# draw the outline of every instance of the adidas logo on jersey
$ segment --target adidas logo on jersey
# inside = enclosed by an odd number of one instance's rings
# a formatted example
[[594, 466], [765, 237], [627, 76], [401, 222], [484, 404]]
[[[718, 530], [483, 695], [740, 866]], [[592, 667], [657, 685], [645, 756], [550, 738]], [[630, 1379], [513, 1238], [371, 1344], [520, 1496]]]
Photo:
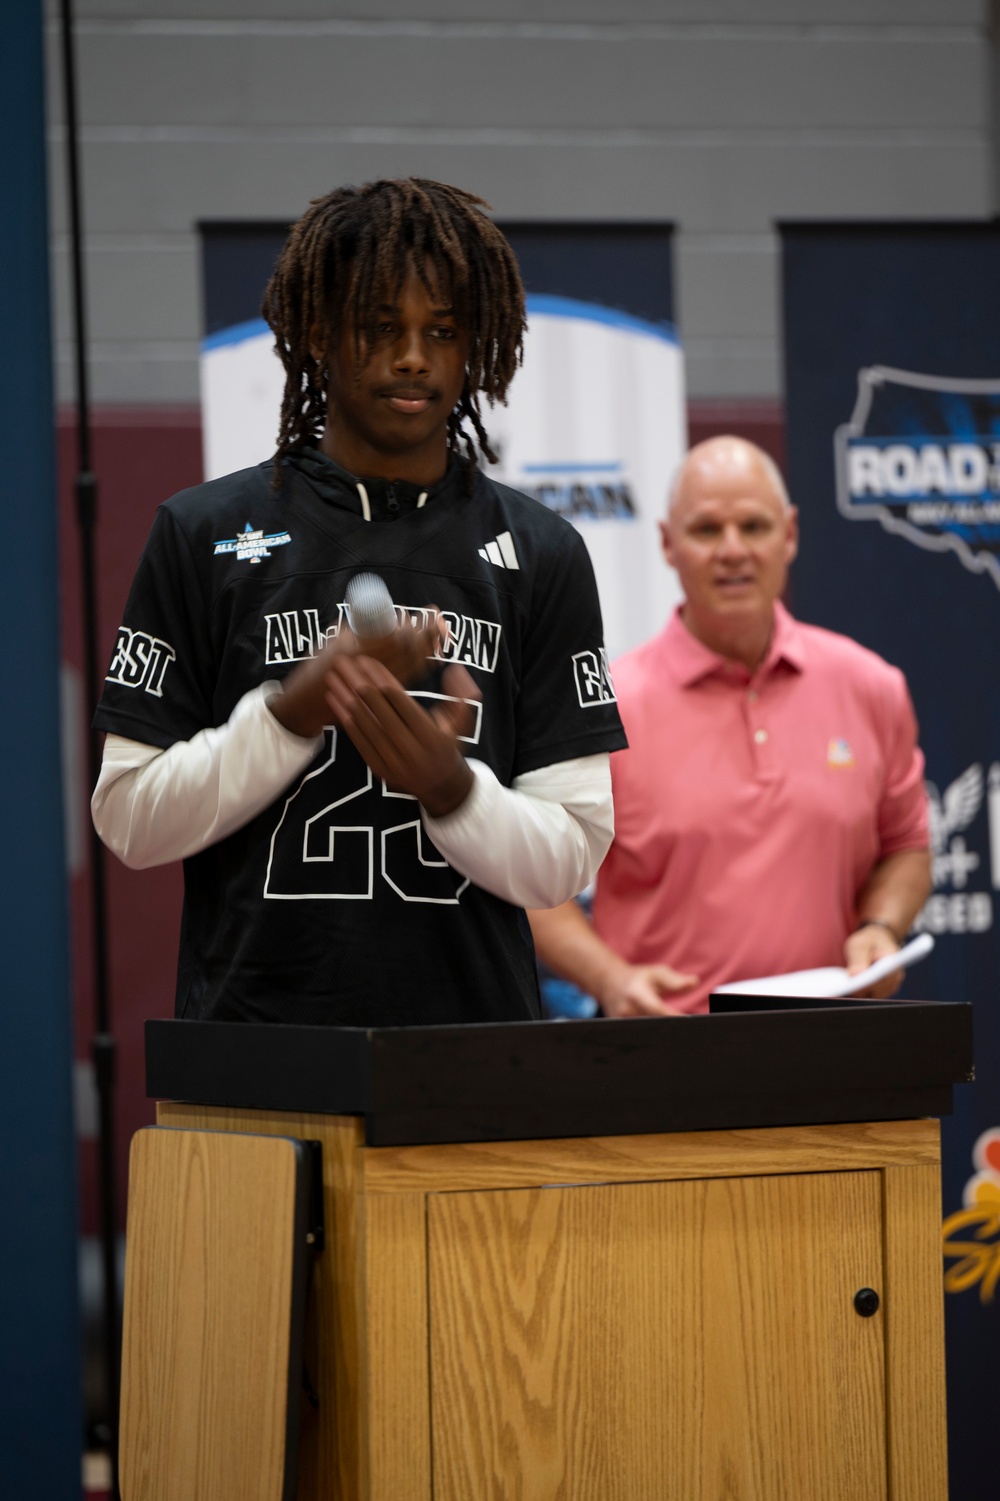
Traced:
[[515, 570], [520, 568], [512, 537], [509, 530], [497, 535], [495, 539], [487, 542], [484, 547], [478, 549], [479, 556], [500, 568]]

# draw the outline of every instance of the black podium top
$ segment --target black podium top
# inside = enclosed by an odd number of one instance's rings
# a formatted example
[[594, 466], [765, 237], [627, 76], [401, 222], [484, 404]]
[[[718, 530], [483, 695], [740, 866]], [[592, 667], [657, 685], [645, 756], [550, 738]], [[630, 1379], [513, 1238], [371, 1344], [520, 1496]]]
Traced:
[[832, 1003], [713, 996], [711, 1014], [684, 1018], [543, 1022], [372, 1029], [152, 1020], [145, 1025], [147, 1094], [158, 1098], [239, 1108], [363, 1115], [369, 1146], [642, 1133], [910, 1118], [951, 1113], [953, 1084], [972, 1079], [972, 1006], [965, 1004], [836, 1001]]

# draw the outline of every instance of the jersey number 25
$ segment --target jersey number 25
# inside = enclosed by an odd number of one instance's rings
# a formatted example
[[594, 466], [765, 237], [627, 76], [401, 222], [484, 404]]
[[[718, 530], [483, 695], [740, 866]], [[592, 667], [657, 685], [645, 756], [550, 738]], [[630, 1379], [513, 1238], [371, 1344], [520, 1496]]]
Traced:
[[305, 777], [287, 799], [272, 836], [263, 896], [275, 900], [373, 900], [376, 871], [375, 840], [379, 838], [378, 875], [403, 901], [456, 905], [469, 883], [444, 860], [424, 832], [419, 815], [385, 828], [385, 799], [398, 800], [400, 814], [415, 808], [416, 800], [408, 794], [391, 792], [381, 781], [376, 787], [371, 771], [346, 737], [341, 741], [335, 728], [326, 730], [326, 759]]

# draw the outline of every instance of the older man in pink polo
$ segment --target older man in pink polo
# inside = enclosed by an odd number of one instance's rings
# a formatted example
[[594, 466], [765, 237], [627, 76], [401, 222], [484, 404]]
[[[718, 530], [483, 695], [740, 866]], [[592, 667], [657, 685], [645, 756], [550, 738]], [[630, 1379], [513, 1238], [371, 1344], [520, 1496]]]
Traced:
[[[850, 639], [795, 621], [779, 601], [797, 545], [798, 519], [774, 463], [752, 443], [722, 436], [691, 449], [677, 477], [661, 532], [664, 557], [676, 568], [686, 598], [660, 634], [616, 662], [613, 675], [630, 748], [612, 756], [616, 832], [597, 881], [591, 925], [575, 903], [529, 914], [539, 955], [548, 966], [597, 998], [605, 1014], [618, 1017], [704, 1012], [712, 989], [730, 980], [843, 963], [854, 973], [898, 948], [931, 888], [926, 806], [913, 709], [902, 673]], [[876, 993], [891, 994], [902, 978], [897, 972]]]

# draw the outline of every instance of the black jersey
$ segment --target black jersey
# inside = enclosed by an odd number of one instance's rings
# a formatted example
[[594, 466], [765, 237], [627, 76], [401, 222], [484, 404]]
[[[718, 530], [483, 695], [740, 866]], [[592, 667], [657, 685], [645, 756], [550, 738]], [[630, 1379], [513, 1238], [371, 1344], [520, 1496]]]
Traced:
[[[184, 491], [160, 507], [133, 584], [95, 724], [103, 730], [164, 748], [226, 721], [240, 697], [265, 680], [281, 678], [342, 627], [347, 581], [362, 568], [381, 574], [399, 610], [419, 625], [437, 605], [451, 628], [443, 659], [464, 664], [483, 693], [466, 749], [508, 786], [516, 776], [560, 761], [621, 748], [625, 742], [607, 670], [596, 585], [584, 544], [572, 527], [539, 504], [478, 474], [470, 497], [457, 462], [424, 502], [411, 486], [367, 483], [363, 503], [357, 481], [313, 450], [297, 456], [274, 494], [269, 463]], [[523, 1019], [538, 1013], [532, 942], [523, 912], [470, 883], [445, 862], [422, 827], [417, 802], [377, 780], [346, 736], [329, 729], [314, 763], [272, 805], [237, 832], [185, 861], [185, 893], [177, 992], [177, 1015], [192, 1018], [372, 1025]], [[429, 679], [410, 691], [428, 701], [441, 692], [440, 663], [429, 663]]]

